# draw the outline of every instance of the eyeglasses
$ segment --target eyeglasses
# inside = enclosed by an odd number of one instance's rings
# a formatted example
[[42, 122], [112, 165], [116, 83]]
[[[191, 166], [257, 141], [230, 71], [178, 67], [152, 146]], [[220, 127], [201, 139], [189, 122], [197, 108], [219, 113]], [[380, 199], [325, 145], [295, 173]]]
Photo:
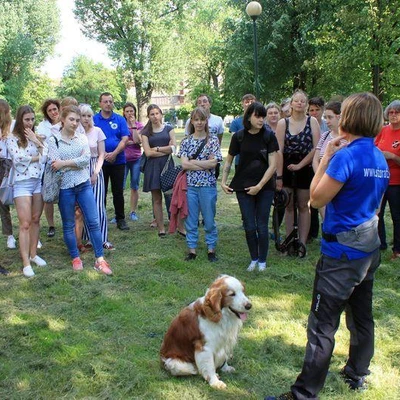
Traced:
[[399, 115], [400, 113], [400, 111], [394, 110], [392, 110], [388, 112], [388, 115]]

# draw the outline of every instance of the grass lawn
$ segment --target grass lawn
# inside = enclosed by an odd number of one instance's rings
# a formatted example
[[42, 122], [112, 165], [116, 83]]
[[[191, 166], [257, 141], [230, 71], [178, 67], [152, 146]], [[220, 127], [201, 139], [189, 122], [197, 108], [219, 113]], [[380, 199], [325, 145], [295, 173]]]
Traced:
[[[39, 253], [48, 263], [48, 267], [35, 268], [36, 276], [29, 280], [20, 273], [21, 264], [18, 250], [5, 250], [5, 239], [0, 237], [1, 264], [13, 271], [8, 277], [0, 276], [0, 399], [196, 399], [263, 399], [264, 395], [287, 391], [301, 369], [306, 339], [306, 327], [315, 266], [319, 251], [318, 243], [309, 244], [307, 257], [303, 259], [284, 257], [276, 252], [272, 242], [270, 246], [269, 267], [264, 273], [246, 273], [249, 259], [235, 196], [227, 196], [220, 191], [217, 208], [217, 223], [219, 230], [218, 263], [208, 263], [202, 232], [197, 260], [189, 263], [183, 261], [186, 250], [185, 240], [178, 235], [169, 235], [164, 239], [159, 239], [156, 230], [149, 227], [152, 216], [150, 195], [140, 193], [139, 222], [129, 222], [131, 230], [123, 233], [110, 224], [109, 237], [118, 250], [105, 254], [114, 272], [112, 277], [102, 276], [92, 269], [93, 253], [83, 255], [84, 272], [74, 273], [62, 238], [61, 225], [58, 217], [55, 238], [46, 238], [47, 227], [44, 216], [41, 232], [43, 248]], [[220, 374], [229, 388], [225, 391], [212, 390], [201, 377], [173, 378], [160, 368], [158, 354], [163, 336], [172, 319], [182, 307], [203, 294], [211, 282], [221, 273], [231, 274], [244, 281], [254, 306], [240, 336], [231, 365], [236, 368], [236, 374]], [[389, 262], [390, 252], [383, 252], [383, 260], [376, 277], [374, 304], [376, 323], [376, 351], [371, 367], [369, 390], [362, 394], [350, 392], [338, 376], [338, 372], [345, 362], [349, 336], [343, 320], [336, 337], [337, 343], [325, 387], [320, 395], [321, 399], [400, 399], [400, 343], [398, 338], [400, 330], [400, 261]], [[229, 136], [225, 135], [223, 146], [225, 154], [229, 143]], [[129, 201], [129, 190], [125, 191], [127, 205]], [[109, 199], [109, 217], [113, 216]]]

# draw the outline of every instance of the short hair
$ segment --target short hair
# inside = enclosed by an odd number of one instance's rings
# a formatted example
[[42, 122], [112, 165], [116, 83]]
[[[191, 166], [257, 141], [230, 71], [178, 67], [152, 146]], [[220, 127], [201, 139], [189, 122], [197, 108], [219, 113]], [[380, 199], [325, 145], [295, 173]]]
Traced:
[[198, 100], [201, 97], [206, 97], [208, 100], [211, 106], [212, 104], [212, 98], [208, 95], [203, 93], [203, 94], [198, 95], [196, 101], [196, 105]]
[[268, 103], [265, 107], [266, 111], [270, 110], [269, 109], [275, 108], [279, 111], [277, 112], [281, 112], [281, 108], [278, 104], [274, 102], [272, 102]]
[[384, 115], [385, 119], [388, 119], [388, 114], [390, 110], [400, 111], [400, 100], [394, 100], [385, 108]]
[[93, 117], [94, 113], [90, 105], [86, 104], [80, 104], [79, 107], [81, 114], [81, 115], [86, 114], [90, 114], [91, 116], [90, 122], [90, 126], [93, 127], [94, 125]]
[[193, 134], [195, 130], [194, 126], [191, 121], [194, 117], [199, 116], [201, 120], [206, 120], [205, 131], [207, 135], [207, 139], [208, 141], [209, 130], [208, 121], [208, 117], [206, 113], [202, 107], [197, 107], [191, 112], [189, 122], [189, 130], [190, 134]]
[[52, 104], [54, 104], [57, 108], [59, 111], [61, 106], [60, 103], [61, 102], [57, 99], [50, 98], [45, 100], [41, 107], [41, 111], [45, 120], [52, 122], [49, 117], [47, 113], [47, 108]]
[[255, 96], [252, 94], [245, 94], [242, 98], [241, 102], [242, 100], [242, 102], [246, 100], [252, 100], [256, 101], [257, 100]]
[[61, 113], [61, 118], [64, 119], [71, 113], [74, 113], [80, 116], [81, 116], [81, 111], [79, 107], [75, 105], [68, 105], [70, 106], [63, 107]]
[[109, 92], [104, 92], [100, 94], [99, 98], [99, 102], [103, 101], [102, 100], [102, 97], [105, 96], [111, 96], [113, 99], [113, 95]]
[[77, 106], [78, 106], [79, 103], [78, 102], [74, 97], [69, 96], [64, 98], [63, 98], [60, 103], [60, 107], [62, 108], [67, 107], [72, 105]]
[[338, 101], [332, 101], [328, 102], [325, 108], [325, 111], [328, 110], [332, 111], [334, 114], [339, 115], [341, 114], [341, 107], [342, 103]]
[[260, 116], [264, 118], [266, 117], [266, 110], [263, 104], [262, 104], [258, 102], [253, 102], [247, 109], [244, 114], [243, 119], [243, 125], [247, 130], [251, 129], [251, 125], [250, 118], [254, 112], [255, 117], [260, 117]]
[[125, 115], [125, 109], [129, 107], [133, 108], [134, 110], [135, 117], [137, 117], [137, 108], [135, 106], [132, 102], [126, 102], [123, 107], [123, 115], [126, 120]]
[[376, 96], [368, 92], [364, 92], [351, 95], [345, 99], [342, 105], [341, 117], [339, 123], [339, 129], [347, 133], [364, 137], [375, 137], [381, 130], [383, 123], [383, 111], [381, 103]]
[[309, 99], [308, 104], [310, 106], [312, 105], [317, 106], [321, 108], [324, 108], [325, 102], [323, 98], [324, 97], [318, 96], [317, 97], [313, 97]]

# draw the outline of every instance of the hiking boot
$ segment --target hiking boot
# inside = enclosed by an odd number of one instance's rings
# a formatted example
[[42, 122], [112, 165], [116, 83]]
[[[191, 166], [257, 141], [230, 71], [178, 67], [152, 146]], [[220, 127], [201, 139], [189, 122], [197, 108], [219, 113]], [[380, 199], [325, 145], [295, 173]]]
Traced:
[[292, 392], [287, 392], [277, 396], [268, 396], [263, 399], [265, 400], [295, 400], [295, 398]]
[[346, 374], [345, 369], [344, 367], [340, 372], [340, 376], [349, 387], [352, 390], [356, 390], [363, 391], [367, 389], [366, 379], [366, 375], [359, 378], [353, 378]]
[[117, 228], [124, 231], [124, 230], [128, 230], [130, 229], [128, 225], [126, 223], [125, 219], [122, 219], [117, 221]]

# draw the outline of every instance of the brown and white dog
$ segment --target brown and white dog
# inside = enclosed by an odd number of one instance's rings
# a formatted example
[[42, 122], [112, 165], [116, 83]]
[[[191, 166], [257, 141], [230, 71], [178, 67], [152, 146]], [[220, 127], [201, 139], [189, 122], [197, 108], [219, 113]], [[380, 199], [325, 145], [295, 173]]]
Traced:
[[224, 372], [234, 372], [234, 368], [228, 365], [227, 361], [231, 357], [241, 328], [252, 305], [250, 301], [246, 296], [244, 286], [238, 279], [223, 274], [211, 284], [205, 295], [184, 308], [172, 322], [164, 338], [160, 352], [162, 364], [172, 375], [179, 376], [201, 374], [204, 378], [213, 388], [222, 389], [226, 388], [226, 384], [220, 380], [216, 372], [219, 367]]

